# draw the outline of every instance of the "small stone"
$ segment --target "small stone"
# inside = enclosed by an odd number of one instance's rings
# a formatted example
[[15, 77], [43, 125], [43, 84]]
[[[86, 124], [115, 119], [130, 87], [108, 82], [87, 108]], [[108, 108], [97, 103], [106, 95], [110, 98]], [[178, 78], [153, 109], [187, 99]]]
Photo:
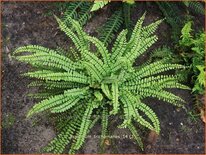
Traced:
[[183, 123], [181, 121], [180, 125], [183, 126]]
[[104, 144], [108, 146], [112, 144], [110, 143], [109, 139], [105, 139], [104, 143], [106, 143]]
[[170, 122], [169, 125], [172, 125], [174, 123]]
[[147, 145], [146, 148], [146, 149], [150, 150], [152, 148], [151, 145]]
[[176, 138], [176, 141], [179, 142], [181, 140], [178, 138]]
[[182, 109], [178, 108], [176, 110], [177, 112], [181, 112], [179, 111]]

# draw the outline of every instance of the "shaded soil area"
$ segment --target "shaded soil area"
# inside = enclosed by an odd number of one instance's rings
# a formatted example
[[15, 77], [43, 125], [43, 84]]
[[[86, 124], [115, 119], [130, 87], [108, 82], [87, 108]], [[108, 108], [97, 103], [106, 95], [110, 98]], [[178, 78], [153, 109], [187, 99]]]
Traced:
[[[33, 44], [40, 45], [51, 48], [61, 47], [65, 48], [69, 45], [68, 39], [58, 28], [58, 26], [53, 16], [48, 16], [48, 12], [57, 8], [52, 3], [42, 2], [4, 2], [2, 5], [2, 28], [3, 40], [2, 55], [3, 59], [2, 68], [2, 115], [3, 119], [2, 136], [2, 153], [40, 153], [42, 147], [46, 145], [51, 139], [55, 137], [55, 129], [45, 120], [40, 123], [33, 123], [38, 120], [26, 119], [25, 115], [31, 107], [35, 104], [35, 100], [27, 97], [27, 93], [38, 91], [38, 89], [28, 89], [27, 85], [32, 81], [19, 75], [25, 72], [31, 67], [25, 64], [17, 62], [12, 56], [12, 52], [18, 47], [25, 45]], [[159, 117], [161, 124], [161, 132], [156, 141], [151, 139], [147, 132], [144, 137], [145, 150], [141, 151], [130, 138], [129, 133], [126, 129], [117, 129], [110, 125], [110, 131], [113, 131], [113, 135], [121, 136], [118, 138], [114, 138], [110, 145], [105, 148], [106, 153], [192, 153], [204, 153], [204, 123], [198, 118], [194, 119], [188, 114], [192, 109], [194, 102], [190, 91], [174, 89], [172, 91], [184, 99], [187, 103], [187, 111], [176, 108], [171, 105], [155, 99], [145, 99], [145, 102], [152, 107]], [[147, 13], [145, 24], [147, 24], [159, 19], [163, 18], [161, 13], [155, 5], [148, 6], [144, 3], [140, 3], [135, 9], [136, 10], [132, 17], [134, 21], [139, 18], [146, 9]], [[85, 31], [90, 34], [94, 34], [97, 27], [101, 26], [112, 13], [112, 8], [108, 7], [100, 11], [93, 17], [85, 27]], [[99, 150], [99, 138], [94, 135], [100, 135], [101, 129], [100, 125], [96, 125], [87, 139], [85, 144], [78, 153], [97, 153]], [[156, 32], [160, 40], [151, 48], [159, 47], [163, 45], [170, 45], [170, 28], [164, 21]], [[149, 55], [145, 54], [142, 61]], [[56, 10], [56, 15], [61, 14]]]

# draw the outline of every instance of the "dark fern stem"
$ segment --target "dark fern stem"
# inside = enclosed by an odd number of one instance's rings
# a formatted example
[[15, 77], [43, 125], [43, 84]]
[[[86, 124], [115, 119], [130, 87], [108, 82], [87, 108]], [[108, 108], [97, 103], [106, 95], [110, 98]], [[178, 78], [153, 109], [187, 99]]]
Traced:
[[192, 1], [187, 3], [190, 3], [188, 4], [188, 8], [190, 8], [192, 12], [199, 14], [204, 15], [205, 13], [204, 7], [201, 2], [198, 2]]
[[118, 10], [114, 12], [110, 18], [109, 16], [109, 18], [104, 25], [100, 27], [97, 31], [99, 35], [99, 37], [98, 37], [106, 46], [110, 43], [111, 43], [115, 36], [115, 33], [118, 32], [123, 22], [122, 13], [122, 11], [120, 10]]
[[123, 9], [124, 23], [125, 28], [128, 30], [127, 38], [129, 38], [131, 35], [132, 31], [132, 27], [131, 14], [131, 4], [125, 3], [123, 3]]
[[179, 9], [177, 4], [173, 2], [156, 2], [156, 3], [164, 16], [165, 16], [166, 20], [167, 23], [171, 26], [172, 30], [172, 38], [174, 41], [174, 43], [177, 43], [178, 42], [181, 31], [180, 27], [181, 27], [182, 24], [183, 26], [183, 21], [182, 21], [180, 9]]
[[92, 13], [90, 11], [91, 7], [92, 9], [92, 4], [94, 3], [90, 2], [78, 1], [80, 2], [73, 2], [65, 3], [66, 6], [63, 18], [62, 19], [65, 23], [66, 24], [68, 25], [66, 26], [70, 26], [70, 18], [77, 20], [82, 26], [86, 24], [88, 20], [92, 17]]

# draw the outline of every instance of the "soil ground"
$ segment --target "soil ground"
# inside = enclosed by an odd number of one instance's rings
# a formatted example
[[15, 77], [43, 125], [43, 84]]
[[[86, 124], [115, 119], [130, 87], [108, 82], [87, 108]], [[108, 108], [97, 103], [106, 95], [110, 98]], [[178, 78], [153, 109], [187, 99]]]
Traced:
[[[51, 125], [46, 121], [42, 121], [41, 123], [33, 124], [31, 119], [26, 119], [25, 115], [31, 107], [35, 104], [35, 100], [26, 96], [29, 92], [38, 91], [34, 89], [32, 90], [27, 88], [27, 84], [29, 84], [30, 80], [19, 75], [26, 72], [30, 67], [13, 59], [12, 53], [16, 48], [24, 45], [33, 44], [40, 45], [51, 48], [56, 48], [57, 46], [64, 47], [68, 46], [68, 41], [64, 34], [58, 29], [58, 26], [53, 16], [48, 16], [49, 10], [55, 10], [55, 5], [47, 2], [4, 2], [2, 5], [2, 28], [3, 40], [2, 55], [3, 59], [2, 68], [2, 115], [3, 119], [2, 136], [2, 153], [25, 153], [29, 154], [34, 153], [40, 153], [42, 147], [46, 145], [55, 135], [55, 131]], [[132, 140], [124, 135], [129, 135], [128, 130], [118, 129], [111, 126], [111, 131], [115, 131], [112, 134], [121, 136], [121, 138], [117, 138], [112, 141], [112, 145], [110, 145], [105, 149], [106, 153], [158, 153], [191, 153], [195, 154], [204, 153], [204, 123], [198, 118], [193, 120], [189, 113], [193, 106], [193, 98], [190, 91], [174, 89], [173, 92], [183, 98], [187, 103], [187, 111], [176, 108], [171, 105], [155, 99], [147, 99], [144, 101], [152, 107], [159, 117], [161, 124], [161, 132], [156, 142], [150, 139], [146, 133], [144, 140], [146, 150], [142, 151], [136, 146]], [[144, 3], [141, 3], [137, 6], [136, 11], [133, 15], [134, 20], [140, 17], [143, 12], [147, 9], [147, 15], [145, 23], [150, 23], [163, 17], [161, 13], [156, 6], [152, 5], [148, 6]], [[95, 29], [101, 25], [108, 17], [112, 12], [111, 7], [107, 7], [94, 16], [85, 27], [86, 31], [91, 34], [95, 34]], [[96, 125], [94, 130], [90, 133], [93, 137], [87, 139], [85, 144], [79, 153], [96, 153], [99, 151], [98, 146], [99, 139], [93, 136], [100, 134], [100, 126]], [[163, 21], [157, 33], [160, 39], [153, 47], [153, 48], [165, 45], [170, 45], [170, 27]], [[57, 10], [57, 15], [60, 15]], [[203, 23], [204, 21], [199, 22]]]

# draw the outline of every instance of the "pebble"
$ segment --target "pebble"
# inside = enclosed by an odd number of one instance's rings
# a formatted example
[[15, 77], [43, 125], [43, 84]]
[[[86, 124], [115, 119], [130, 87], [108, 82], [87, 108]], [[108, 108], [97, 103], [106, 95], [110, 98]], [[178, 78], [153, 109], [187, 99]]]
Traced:
[[151, 150], [150, 149], [152, 148], [151, 145], [147, 145], [146, 148], [147, 149]]
[[178, 108], [176, 110], [177, 112], [181, 112], [179, 111], [182, 109]]

